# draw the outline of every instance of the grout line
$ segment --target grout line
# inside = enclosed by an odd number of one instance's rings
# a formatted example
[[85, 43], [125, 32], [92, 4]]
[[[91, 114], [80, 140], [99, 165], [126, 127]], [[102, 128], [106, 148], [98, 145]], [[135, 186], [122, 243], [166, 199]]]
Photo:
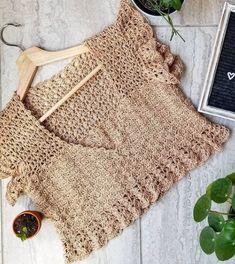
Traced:
[[140, 237], [139, 238], [140, 242], [139, 240], [140, 244], [140, 245], [139, 252], [140, 250], [139, 256], [140, 260], [140, 264], [143, 264], [143, 260], [142, 247], [142, 217], [140, 217], [139, 222], [139, 231]]
[[[0, 242], [1, 246], [1, 250], [0, 255], [1, 253], [0, 259], [2, 264], [3, 264], [3, 257], [4, 259], [3, 254], [3, 211], [2, 207], [3, 203], [2, 196], [2, 180], [0, 180], [0, 235], [1, 237]], [[2, 63], [1, 57], [2, 53], [1, 52], [2, 50], [0, 45], [0, 111], [2, 108], [2, 91], [1, 78], [2, 74], [1, 76], [2, 70], [1, 72], [2, 67], [1, 69], [2, 64], [1, 61]]]
[[3, 251], [3, 212], [2, 207], [3, 203], [2, 196], [2, 181], [0, 181], [0, 196], [1, 194], [0, 201], [0, 205], [1, 209], [0, 207], [1, 213], [0, 225], [1, 237], [1, 242], [0, 240], [1, 246], [1, 262], [2, 264], [4, 263], [3, 260], [4, 259], [3, 254], [4, 256]]

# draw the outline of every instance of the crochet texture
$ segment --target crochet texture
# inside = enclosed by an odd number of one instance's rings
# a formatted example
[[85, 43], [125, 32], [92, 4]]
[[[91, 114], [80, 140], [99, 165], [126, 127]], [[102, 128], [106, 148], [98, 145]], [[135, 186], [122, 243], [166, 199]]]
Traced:
[[[153, 32], [150, 26], [138, 12], [123, 0], [116, 22], [94, 37], [85, 42], [92, 52], [78, 56], [59, 73], [31, 88], [23, 104], [15, 94], [0, 116], [0, 154], [1, 178], [12, 176], [7, 189], [7, 199], [13, 206], [21, 193], [28, 194], [41, 209], [45, 215], [53, 221], [59, 233], [64, 246], [66, 261], [70, 263], [84, 258], [94, 250], [100, 248], [141, 215], [175, 183], [189, 171], [202, 163], [222, 145], [227, 139], [229, 132], [225, 127], [211, 123], [197, 112], [189, 100], [184, 96], [179, 87], [179, 82], [182, 72], [182, 65], [179, 59], [172, 54], [168, 47], [158, 42], [153, 36]], [[84, 85], [81, 89], [42, 124], [37, 120], [95, 67], [98, 61], [102, 61], [103, 69]]]

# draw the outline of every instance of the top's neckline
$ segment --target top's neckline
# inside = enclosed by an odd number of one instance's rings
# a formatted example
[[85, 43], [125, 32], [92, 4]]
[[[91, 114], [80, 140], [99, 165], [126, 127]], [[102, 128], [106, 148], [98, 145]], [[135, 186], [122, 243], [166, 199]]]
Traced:
[[[21, 117], [23, 122], [24, 118], [24, 114], [26, 119], [31, 123], [32, 127], [38, 128], [46, 137], [51, 138], [49, 139], [55, 138], [62, 144], [78, 146], [82, 146], [81, 144], [68, 142], [69, 141], [63, 139], [59, 136], [53, 132], [50, 131], [45, 125], [41, 123], [33, 113], [33, 110], [25, 105], [24, 103], [20, 101], [19, 97], [15, 94], [12, 100], [9, 104], [7, 108], [10, 108], [12, 103], [12, 106], [17, 105], [18, 105], [21, 110], [22, 117]], [[125, 25], [130, 19], [132, 19], [130, 15], [133, 11], [139, 14], [138, 16], [141, 16], [138, 11], [133, 9], [128, 2], [128, 0], [121, 0], [117, 18], [115, 22], [107, 27], [101, 32], [100, 32], [98, 36], [100, 35], [107, 29], [108, 29], [113, 26], [117, 26], [117, 27]], [[68, 67], [73, 63], [73, 59], [72, 62], [68, 63], [60, 72], [54, 75], [55, 76], [59, 75], [59, 74], [63, 73], [67, 66]], [[33, 85], [32, 89], [37, 86], [40, 84], [38, 84], [34, 86]], [[91, 40], [96, 38], [97, 36], [94, 36]], [[51, 77], [51, 78], [47, 80], [50, 80], [54, 77]], [[47, 81], [45, 79], [42, 83]], [[31, 130], [29, 133], [31, 133], [32, 134]], [[14, 108], [13, 106], [12, 109]]]
[[[3, 125], [2, 127], [2, 131], [6, 137], [9, 137], [9, 140], [13, 142], [17, 141], [18, 138], [24, 140], [26, 145], [32, 143], [34, 138], [35, 134], [44, 141], [52, 141], [60, 147], [71, 146], [84, 147], [79, 143], [72, 143], [68, 142], [49, 130], [35, 117], [30, 109], [26, 108], [23, 102], [21, 101], [19, 96], [15, 92], [13, 97], [2, 112], [0, 112], [0, 128], [1, 126], [1, 121]], [[13, 123], [22, 127], [19, 133], [22, 133], [22, 135], [17, 134], [15, 139], [10, 138], [11, 130], [14, 126], [10, 127]], [[26, 125], [27, 132], [23, 129]], [[23, 143], [21, 142], [15, 142], [18, 143]]]

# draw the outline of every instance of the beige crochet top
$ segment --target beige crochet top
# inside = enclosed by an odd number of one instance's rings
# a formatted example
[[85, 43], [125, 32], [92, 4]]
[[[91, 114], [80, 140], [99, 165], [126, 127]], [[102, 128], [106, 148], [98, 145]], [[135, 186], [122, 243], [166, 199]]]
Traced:
[[[89, 53], [78, 56], [59, 73], [31, 88], [23, 104], [15, 94], [0, 116], [0, 156], [1, 178], [12, 176], [7, 189], [7, 199], [13, 206], [21, 192], [27, 194], [41, 209], [45, 215], [53, 221], [59, 233], [64, 246], [66, 259], [69, 263], [84, 258], [94, 250], [99, 248], [138, 218], [176, 182], [190, 170], [203, 163], [210, 155], [219, 150], [228, 137], [229, 131], [224, 127], [212, 123], [195, 111], [191, 103], [183, 94], [178, 85], [182, 71], [180, 60], [171, 53], [168, 47], [160, 43], [154, 38], [151, 27], [136, 10], [123, 0], [116, 22], [94, 37], [86, 41], [93, 54]], [[70, 99], [41, 125], [37, 120], [95, 67], [98, 61], [102, 61], [103, 69], [90, 80]]]

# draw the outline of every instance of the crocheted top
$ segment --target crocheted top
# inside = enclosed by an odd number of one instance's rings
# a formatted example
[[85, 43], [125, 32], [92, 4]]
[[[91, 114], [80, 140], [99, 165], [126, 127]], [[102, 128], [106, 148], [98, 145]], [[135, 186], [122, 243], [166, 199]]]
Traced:
[[[207, 160], [227, 139], [229, 132], [225, 127], [212, 123], [195, 111], [193, 106], [178, 87], [183, 67], [180, 60], [171, 53], [168, 47], [160, 43], [154, 38], [151, 27], [139, 13], [124, 0], [123, 0], [116, 22], [107, 28], [101, 33], [85, 42], [93, 52], [77, 56], [62, 71], [51, 78], [31, 87], [23, 104], [15, 94], [0, 116], [0, 164], [1, 178], [12, 176], [7, 189], [7, 199], [13, 206], [21, 193], [26, 193], [41, 209], [44, 214], [54, 222], [63, 243], [67, 262], [71, 262], [82, 259], [94, 250], [99, 248], [139, 217], [153, 203], [190, 170]], [[42, 124], [37, 120], [95, 67], [99, 60], [103, 65], [102, 70], [89, 80], [81, 89]]]

